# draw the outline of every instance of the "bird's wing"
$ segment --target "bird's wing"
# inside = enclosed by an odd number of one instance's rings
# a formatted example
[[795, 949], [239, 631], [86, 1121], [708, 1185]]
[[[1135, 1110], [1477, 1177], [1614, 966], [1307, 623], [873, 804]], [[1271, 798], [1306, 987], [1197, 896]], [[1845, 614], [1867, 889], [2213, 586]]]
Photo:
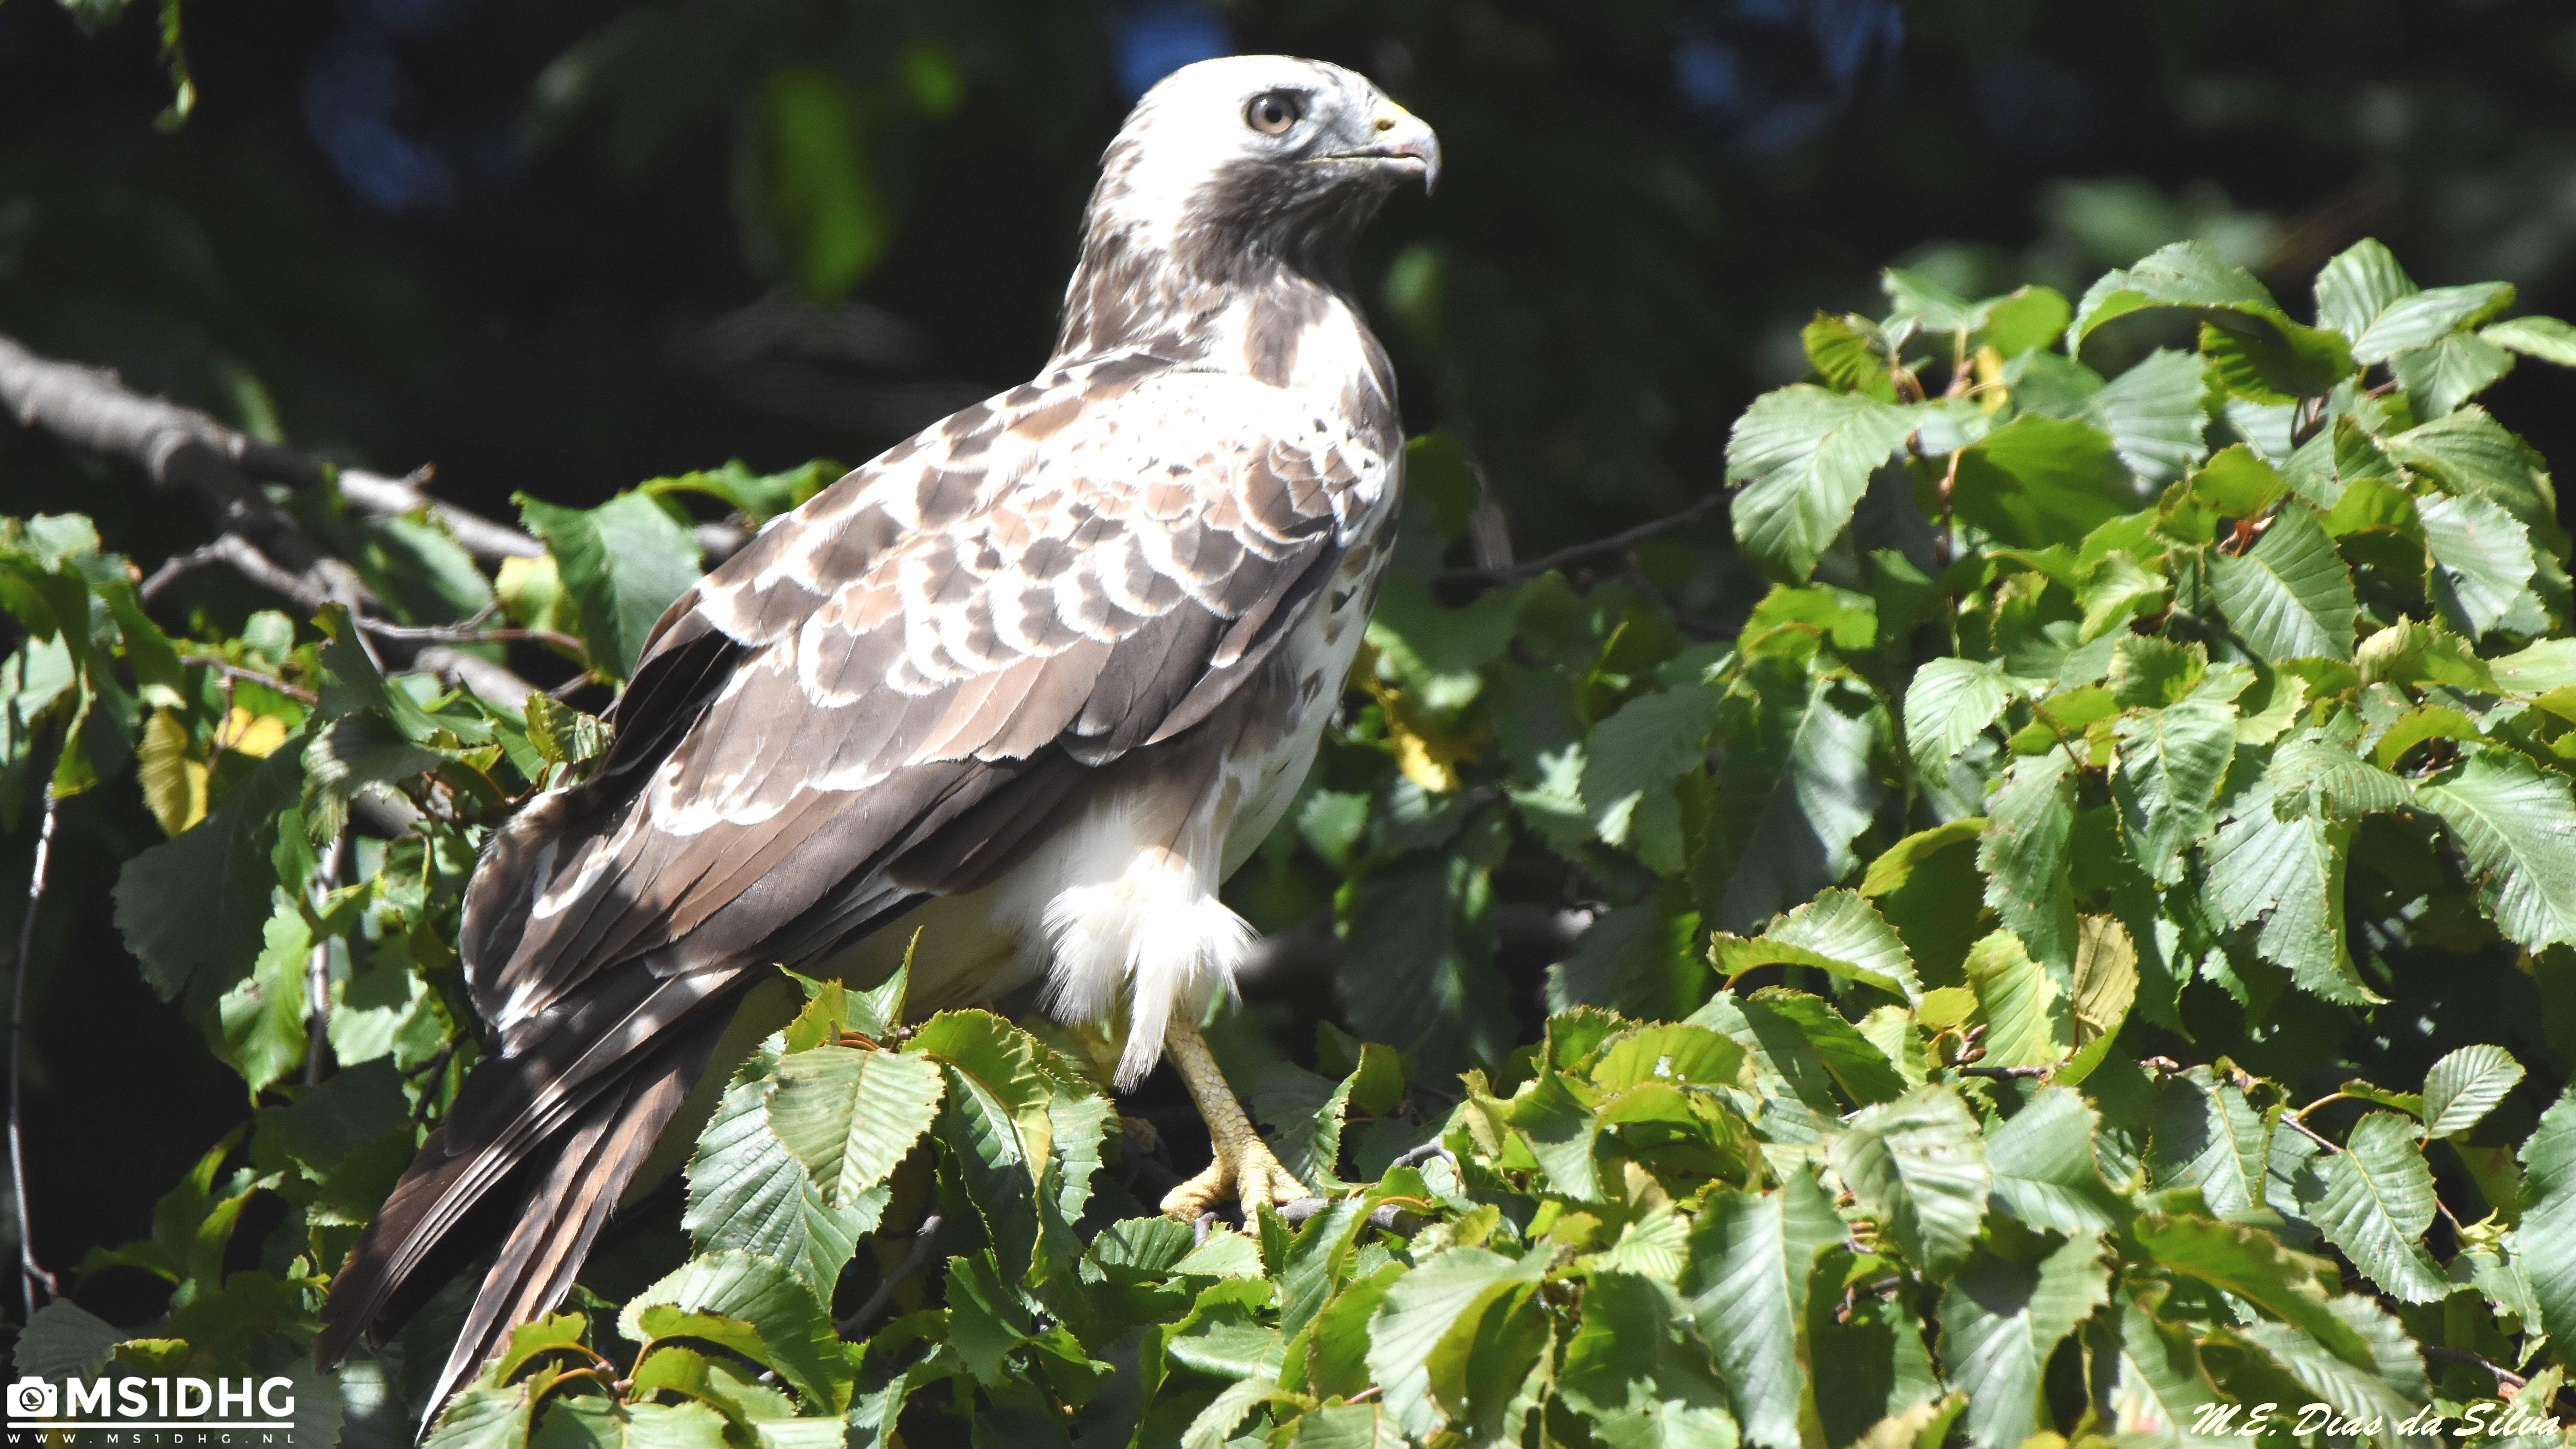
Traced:
[[852, 900], [959, 887], [1028, 835], [1101, 764], [1190, 727], [1232, 694], [1303, 615], [1353, 547], [1377, 546], [1367, 519], [1389, 483], [1384, 452], [1329, 412], [1245, 378], [1167, 370], [1128, 359], [1061, 373], [959, 414], [829, 489], [701, 582], [666, 614], [616, 715], [618, 735], [591, 796], [503, 842], [469, 902], [466, 950], [476, 1002], [507, 1040], [538, 1025], [595, 971], [639, 960], [661, 977], [775, 956], [800, 922], [850, 923]]

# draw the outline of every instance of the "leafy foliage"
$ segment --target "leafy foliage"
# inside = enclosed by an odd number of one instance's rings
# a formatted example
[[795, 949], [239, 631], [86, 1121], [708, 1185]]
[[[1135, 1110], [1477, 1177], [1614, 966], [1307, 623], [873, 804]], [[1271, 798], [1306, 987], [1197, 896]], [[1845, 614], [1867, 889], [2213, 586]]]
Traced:
[[[1351, 697], [1304, 792], [1237, 888], [1243, 908], [1279, 924], [1329, 912], [1354, 1036], [1327, 1022], [1290, 1054], [1253, 1012], [1211, 1023], [1230, 1078], [1325, 1201], [1198, 1229], [1144, 1212], [1148, 1133], [1121, 1124], [1101, 1079], [1113, 1043], [980, 1009], [907, 1020], [903, 983], [794, 982], [800, 1014], [731, 1070], [685, 1168], [687, 1245], [611, 1298], [600, 1265], [562, 1314], [527, 1328], [438, 1419], [438, 1445], [1044, 1443], [1896, 1446], [2207, 1442], [2199, 1406], [2323, 1402], [2381, 1442], [2417, 1411], [2552, 1403], [2576, 1329], [2576, 992], [2576, 663], [2564, 537], [2542, 463], [2474, 401], [2484, 348], [2576, 362], [2566, 323], [2500, 316], [2508, 289], [2418, 289], [2375, 243], [2331, 262], [2302, 324], [2250, 276], [2185, 243], [2066, 297], [2039, 287], [1976, 302], [1891, 271], [1886, 319], [1820, 317], [1805, 336], [1816, 377], [1756, 401], [1729, 449], [1737, 546], [1773, 583], [1735, 627], [1676, 613], [1671, 587], [1700, 557], [1663, 540], [1583, 588], [1554, 571], [1464, 593], [1439, 570], [1477, 495], [1454, 441], [1419, 440], [1403, 545]], [[135, 777], [169, 839], [125, 863], [119, 917], [149, 980], [245, 1078], [252, 1116], [162, 1201], [153, 1236], [85, 1265], [168, 1280], [168, 1318], [124, 1329], [55, 1303], [21, 1333], [21, 1362], [200, 1371], [300, 1363], [323, 1285], [478, 1052], [453, 965], [456, 903], [481, 839], [515, 802], [584, 768], [606, 727], [544, 696], [496, 701], [378, 666], [345, 614], [159, 624], [81, 519], [31, 518], [0, 533], [0, 600], [27, 630], [6, 661], [5, 768], [65, 796]], [[582, 670], [615, 679], [695, 561], [677, 495], [708, 494], [754, 519], [811, 490], [811, 477], [665, 479], [590, 511], [525, 505], [551, 551], [482, 583], [523, 629], [577, 635]], [[1523, 1031], [1499, 966], [1498, 879], [1551, 871], [1586, 914]], [[424, 1338], [301, 1383], [359, 1431], [405, 1434]], [[285, 1205], [246, 1268], [230, 1240], [254, 1198]]]

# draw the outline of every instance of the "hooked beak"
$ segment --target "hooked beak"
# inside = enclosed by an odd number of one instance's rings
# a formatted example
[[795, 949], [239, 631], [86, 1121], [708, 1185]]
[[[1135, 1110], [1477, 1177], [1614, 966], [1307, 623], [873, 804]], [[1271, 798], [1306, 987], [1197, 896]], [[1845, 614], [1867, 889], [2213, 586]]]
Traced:
[[1442, 163], [1438, 137], [1427, 124], [1391, 101], [1382, 101], [1371, 118], [1372, 137], [1368, 144], [1318, 159], [1335, 160], [1368, 160], [1398, 176], [1421, 179], [1426, 195], [1434, 189]]

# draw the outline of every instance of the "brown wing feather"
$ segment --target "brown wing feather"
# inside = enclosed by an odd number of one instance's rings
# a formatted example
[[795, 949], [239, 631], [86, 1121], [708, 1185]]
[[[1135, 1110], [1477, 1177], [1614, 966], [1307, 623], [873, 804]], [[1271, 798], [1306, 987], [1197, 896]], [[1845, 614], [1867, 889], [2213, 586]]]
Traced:
[[[501, 1025], [540, 1012], [601, 966], [670, 949], [719, 923], [726, 942], [755, 941], [813, 909], [850, 879], [881, 869], [933, 800], [971, 803], [1020, 771], [954, 777], [950, 765], [1033, 759], [1053, 746], [1094, 767], [1196, 721], [1223, 701], [1310, 606], [1341, 547], [1363, 473], [1352, 448], [1306, 445], [1311, 428], [1258, 413], [1280, 394], [1240, 380], [1184, 375], [1107, 385], [1067, 422], [1057, 394], [1086, 387], [1071, 377], [1009, 405], [1008, 396], [942, 425], [947, 444], [852, 475], [700, 584], [658, 631], [637, 678], [656, 708], [619, 713], [620, 738], [677, 739], [651, 764], [613, 752], [608, 767], [619, 780], [649, 778], [544, 873], [492, 884], [492, 905], [525, 890], [535, 903], [508, 951], [468, 963]], [[736, 651], [718, 687], [696, 658], [718, 634]], [[1029, 439], [1016, 426], [1029, 417], [1053, 430]], [[688, 951], [710, 965], [730, 953]]]
[[531, 1182], [440, 1388], [442, 1395], [518, 1323], [558, 1297], [649, 1143], [758, 962], [812, 957], [876, 926], [925, 892], [968, 889], [993, 879], [1112, 758], [1186, 729], [1231, 695], [1305, 613], [1392, 483], [1375, 449], [1277, 413], [1280, 393], [1236, 378], [1146, 372], [1124, 359], [1056, 376], [969, 410], [829, 488], [693, 588], [663, 617], [614, 716], [618, 736], [590, 784], [540, 800], [499, 834], [469, 890], [462, 944], [470, 990], [501, 1039], [335, 1280], [318, 1355], [331, 1360], [389, 1310], [479, 1203], [553, 1153], [550, 1176]]

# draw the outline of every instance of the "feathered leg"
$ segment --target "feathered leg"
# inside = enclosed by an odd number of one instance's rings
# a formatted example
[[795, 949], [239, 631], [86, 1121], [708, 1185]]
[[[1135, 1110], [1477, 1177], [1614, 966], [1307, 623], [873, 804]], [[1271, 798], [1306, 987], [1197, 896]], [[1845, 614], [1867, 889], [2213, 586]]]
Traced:
[[1317, 1195], [1292, 1175], [1255, 1131], [1197, 1029], [1175, 1015], [1166, 1030], [1166, 1052], [1183, 1077], [1210, 1132], [1214, 1159], [1206, 1169], [1169, 1192], [1160, 1205], [1166, 1216], [1185, 1221], [1195, 1220], [1221, 1200], [1235, 1197], [1249, 1214], [1258, 1202], [1282, 1204]]

